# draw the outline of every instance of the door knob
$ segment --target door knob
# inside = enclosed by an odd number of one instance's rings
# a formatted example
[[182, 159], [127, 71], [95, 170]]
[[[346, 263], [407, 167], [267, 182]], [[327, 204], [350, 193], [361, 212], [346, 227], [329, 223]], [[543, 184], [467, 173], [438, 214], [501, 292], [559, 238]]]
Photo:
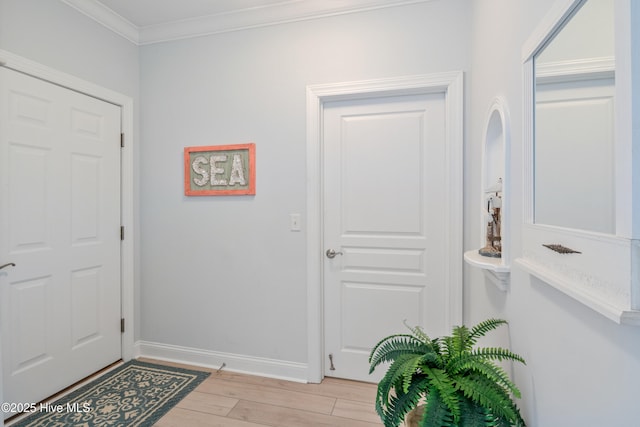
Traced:
[[337, 252], [333, 249], [328, 249], [326, 252], [326, 256], [331, 259], [335, 258], [336, 255], [343, 255], [343, 252], [339, 251]]
[[10, 267], [15, 267], [16, 264], [14, 263], [9, 263], [5, 264], [1, 266], [0, 265], [0, 270], [1, 270], [7, 267], [12, 266]]

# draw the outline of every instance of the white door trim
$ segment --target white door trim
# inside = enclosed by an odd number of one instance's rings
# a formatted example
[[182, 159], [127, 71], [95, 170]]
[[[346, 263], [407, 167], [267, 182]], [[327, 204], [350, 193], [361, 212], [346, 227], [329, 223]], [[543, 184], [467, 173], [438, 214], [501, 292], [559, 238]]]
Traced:
[[324, 376], [323, 367], [324, 320], [323, 315], [323, 247], [322, 236], [323, 222], [322, 189], [323, 141], [323, 113], [325, 102], [385, 96], [409, 95], [428, 93], [445, 93], [447, 107], [447, 144], [448, 176], [445, 185], [449, 188], [448, 199], [444, 205], [447, 211], [448, 224], [443, 224], [449, 232], [448, 245], [445, 251], [449, 289], [449, 322], [453, 325], [462, 323], [462, 316], [463, 204], [463, 72], [458, 71], [445, 73], [307, 86], [307, 293], [308, 329], [308, 382], [319, 383]]
[[[59, 71], [4, 50], [0, 50], [0, 65], [99, 99], [120, 106], [122, 115], [121, 119], [122, 131], [126, 137], [126, 142], [121, 154], [121, 206], [122, 224], [125, 228], [127, 237], [122, 241], [121, 252], [121, 308], [122, 314], [126, 321], [125, 331], [122, 335], [122, 357], [126, 362], [133, 357], [134, 343], [134, 236], [133, 158], [133, 102], [132, 98]], [[0, 398], [2, 394], [2, 382], [0, 376]], [[2, 344], [0, 340], [0, 350]]]

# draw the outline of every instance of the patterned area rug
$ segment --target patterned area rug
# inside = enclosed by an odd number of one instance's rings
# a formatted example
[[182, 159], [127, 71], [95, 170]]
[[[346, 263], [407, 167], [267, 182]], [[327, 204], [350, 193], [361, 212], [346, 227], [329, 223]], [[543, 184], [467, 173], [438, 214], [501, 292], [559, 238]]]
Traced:
[[26, 418], [12, 425], [12, 427], [45, 427], [59, 426], [92, 427], [151, 426], [199, 384], [209, 376], [208, 372], [194, 371], [136, 361], [134, 360], [123, 365], [51, 404], [38, 404], [34, 409], [34, 413]]

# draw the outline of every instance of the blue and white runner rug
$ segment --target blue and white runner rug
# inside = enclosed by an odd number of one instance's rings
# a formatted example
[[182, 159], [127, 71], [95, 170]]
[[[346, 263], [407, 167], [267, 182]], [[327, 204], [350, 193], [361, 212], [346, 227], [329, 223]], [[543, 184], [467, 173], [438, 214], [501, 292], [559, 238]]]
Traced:
[[134, 360], [126, 363], [54, 402], [33, 405], [32, 414], [16, 423], [11, 427], [118, 427], [131, 426], [142, 427], [151, 426], [211, 374], [210, 373], [147, 363]]

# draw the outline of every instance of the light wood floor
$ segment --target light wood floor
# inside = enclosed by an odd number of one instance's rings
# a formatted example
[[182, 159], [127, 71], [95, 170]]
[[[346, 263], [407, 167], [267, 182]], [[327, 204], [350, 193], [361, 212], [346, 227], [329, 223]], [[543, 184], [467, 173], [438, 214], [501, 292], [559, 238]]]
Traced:
[[382, 425], [374, 409], [376, 385], [332, 378], [325, 378], [321, 384], [305, 384], [234, 373], [225, 370], [217, 371], [147, 359], [142, 359], [149, 362], [212, 372], [208, 378], [156, 423], [156, 427], [198, 427], [202, 426], [249, 427], [271, 426], [276, 427], [305, 427], [309, 426], [344, 427], [362, 427]]

